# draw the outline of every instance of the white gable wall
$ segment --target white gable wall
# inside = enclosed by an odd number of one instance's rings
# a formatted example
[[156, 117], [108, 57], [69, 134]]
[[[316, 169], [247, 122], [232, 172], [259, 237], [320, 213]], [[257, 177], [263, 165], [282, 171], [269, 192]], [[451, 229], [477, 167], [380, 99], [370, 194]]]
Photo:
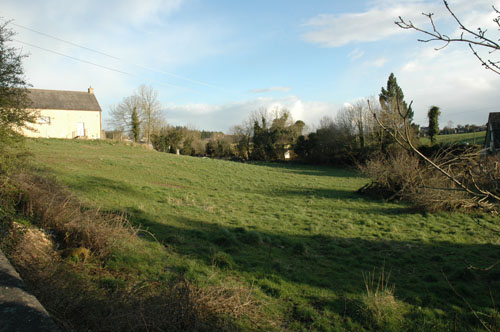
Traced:
[[62, 110], [39, 110], [39, 115], [37, 123], [30, 125], [36, 129], [36, 131], [24, 130], [24, 135], [30, 137], [57, 138], [73, 138], [77, 136], [81, 136], [82, 126], [84, 130], [84, 136], [90, 139], [101, 139], [101, 112], [97, 111]]

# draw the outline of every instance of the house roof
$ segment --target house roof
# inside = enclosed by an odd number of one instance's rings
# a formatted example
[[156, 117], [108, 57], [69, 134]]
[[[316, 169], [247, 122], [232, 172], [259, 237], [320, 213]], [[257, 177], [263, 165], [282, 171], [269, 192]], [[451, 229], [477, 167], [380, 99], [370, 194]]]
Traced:
[[89, 92], [54, 90], [34, 89], [28, 89], [29, 93], [28, 96], [32, 102], [32, 107], [35, 109], [46, 109], [69, 110], [102, 111], [93, 92], [89, 88]]
[[488, 124], [488, 131], [491, 124], [494, 140], [494, 146], [496, 147], [500, 147], [500, 112], [491, 112], [493, 113], [489, 113]]

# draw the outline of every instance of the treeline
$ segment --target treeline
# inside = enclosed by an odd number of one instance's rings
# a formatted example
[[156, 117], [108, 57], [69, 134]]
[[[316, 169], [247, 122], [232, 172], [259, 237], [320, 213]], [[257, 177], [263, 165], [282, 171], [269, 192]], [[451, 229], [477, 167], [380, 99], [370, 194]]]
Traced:
[[251, 114], [249, 118], [242, 124], [232, 128], [235, 144], [235, 154], [239, 159], [246, 160], [253, 160], [272, 161], [292, 159], [294, 146], [298, 138], [304, 129], [305, 123], [300, 120], [294, 122], [289, 111], [285, 109], [268, 110], [262, 109]]
[[[285, 109], [261, 109], [252, 113], [242, 124], [233, 127], [229, 135], [222, 132], [198, 130], [182, 126], [171, 126], [162, 118], [156, 94], [146, 87], [141, 86], [136, 94], [126, 98], [114, 108], [112, 113], [115, 130], [108, 133], [110, 138], [124, 138], [152, 145], [158, 151], [184, 155], [227, 159], [243, 161], [278, 161], [293, 160], [305, 163], [318, 164], [353, 164], [364, 161], [374, 150], [385, 150], [391, 142], [388, 135], [377, 125], [372, 113], [377, 112], [383, 120], [390, 113], [388, 107], [382, 108], [378, 100], [371, 100], [371, 111], [367, 100], [359, 101], [338, 111], [335, 117], [324, 117], [313, 131], [301, 120], [294, 121], [289, 111]], [[154, 97], [148, 98], [154, 112], [145, 111], [141, 101], [145, 95]]]
[[231, 146], [231, 138], [226, 136], [223, 132], [205, 131], [201, 131], [180, 126], [173, 126], [165, 125], [154, 132], [151, 138], [152, 147], [158, 151], [193, 156], [199, 156], [212, 155], [206, 151], [210, 150], [212, 146], [219, 144], [219, 142], [225, 142], [224, 146]]
[[442, 135], [452, 134], [463, 133], [471, 133], [475, 132], [486, 131], [486, 125], [478, 126], [479, 125], [470, 124], [462, 125], [458, 124], [454, 129], [451, 124], [444, 127], [444, 128], [440, 130], [439, 134]]
[[[233, 140], [232, 149], [228, 146], [224, 147], [217, 146], [223, 155], [214, 155], [220, 157], [231, 156], [241, 160], [279, 161], [292, 159], [300, 162], [313, 164], [350, 165], [361, 163], [378, 151], [386, 154], [395, 144], [394, 139], [381, 127], [379, 122], [398, 125], [402, 122], [399, 114], [402, 108], [407, 114], [411, 124], [413, 117], [413, 110], [404, 102], [404, 95], [393, 74], [391, 74], [386, 87], [381, 89], [378, 100], [374, 98], [361, 100], [338, 111], [336, 117], [324, 117], [315, 130], [308, 129], [303, 121], [294, 121], [289, 111], [285, 110], [260, 110], [251, 114], [243, 124], [233, 127], [231, 136]], [[418, 130], [418, 126], [412, 125], [410, 134], [416, 138]], [[211, 152], [206, 154], [212, 156]]]
[[244, 161], [251, 160], [274, 161], [291, 159], [295, 156], [293, 151], [298, 138], [302, 134], [305, 124], [301, 121], [294, 122], [288, 110], [275, 110], [271, 111], [262, 109], [253, 113], [244, 124], [233, 127], [232, 134], [228, 135], [221, 132], [215, 132], [191, 130], [185, 127], [177, 127], [165, 126], [159, 129], [157, 133], [152, 135], [151, 142], [154, 148], [159, 151], [194, 156], [203, 156]]
[[378, 130], [370, 113], [367, 102], [360, 101], [355, 104], [345, 107], [338, 112], [336, 118], [328, 117], [324, 117], [316, 130], [306, 135], [299, 136], [294, 148], [298, 160], [306, 163], [321, 164], [352, 164], [363, 159], [381, 143], [381, 136], [383, 133]]
[[[395, 77], [391, 73], [386, 88], [382, 88], [379, 99], [361, 100], [338, 111], [335, 117], [324, 117], [316, 128], [310, 130], [302, 120], [294, 121], [289, 111], [285, 109], [261, 109], [252, 113], [242, 124], [233, 127], [229, 135], [220, 132], [202, 131], [185, 127], [168, 125], [162, 116], [156, 92], [149, 87], [140, 86], [134, 95], [127, 97], [112, 109], [112, 123], [115, 129], [114, 134], [120, 137], [127, 136], [135, 141], [150, 144], [158, 151], [193, 156], [203, 156], [236, 160], [277, 161], [292, 160], [313, 164], [350, 165], [363, 162], [376, 151], [385, 152], [394, 141], [390, 137], [381, 127], [374, 116], [380, 121], [393, 124], [397, 119], [397, 111], [394, 105], [400, 105], [406, 109], [403, 92], [397, 84]], [[408, 113], [412, 119], [413, 113], [410, 106]], [[414, 131], [419, 132], [415, 126]]]

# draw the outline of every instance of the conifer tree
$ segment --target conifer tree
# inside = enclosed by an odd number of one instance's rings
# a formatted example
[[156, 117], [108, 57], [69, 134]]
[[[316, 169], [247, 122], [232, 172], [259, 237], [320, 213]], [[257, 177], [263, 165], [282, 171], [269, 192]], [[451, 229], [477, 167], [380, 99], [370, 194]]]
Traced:
[[414, 115], [412, 109], [407, 109], [408, 107], [404, 99], [404, 94], [401, 88], [398, 84], [395, 76], [392, 72], [388, 79], [386, 88], [382, 87], [381, 92], [379, 95], [380, 104], [383, 109], [390, 112], [398, 112], [394, 109], [397, 104], [403, 110], [409, 112], [408, 117], [410, 124], [413, 120]]

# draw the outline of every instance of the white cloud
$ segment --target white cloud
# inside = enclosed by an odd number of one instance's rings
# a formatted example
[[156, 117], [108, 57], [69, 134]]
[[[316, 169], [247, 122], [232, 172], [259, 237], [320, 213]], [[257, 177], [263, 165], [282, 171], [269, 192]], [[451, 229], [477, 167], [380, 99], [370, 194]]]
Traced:
[[[157, 89], [161, 89], [160, 94], [164, 99], [184, 93], [190, 89], [200, 88], [200, 82], [194, 74], [187, 80], [167, 74], [171, 72], [184, 76], [175, 69], [196, 62], [202, 59], [223, 53], [231, 46], [227, 41], [229, 30], [220, 26], [215, 18], [203, 17], [196, 21], [178, 20], [175, 15], [179, 14], [186, 0], [172, 0], [74, 1], [46, 0], [47, 1], [9, 0], [2, 4], [2, 18], [6, 20], [13, 19], [16, 24], [80, 45], [114, 56], [120, 60], [70, 45], [65, 43], [17, 26], [11, 26], [18, 34], [15, 39], [52, 51], [132, 74], [126, 75], [98, 67], [20, 43], [13, 43], [16, 47], [31, 55], [23, 61], [27, 78], [34, 88], [57, 89], [85, 91], [91, 84], [94, 89], [103, 110], [103, 116], [106, 120], [110, 105], [118, 103], [122, 98], [131, 94], [137, 86], [143, 83], [153, 85]], [[154, 72], [143, 67], [155, 68]]]
[[[453, 43], [441, 51], [434, 50], [443, 45], [437, 42], [427, 43], [418, 43], [417, 38], [424, 39], [425, 35], [398, 28], [393, 22], [400, 16], [407, 20], [411, 19], [413, 23], [428, 30], [432, 28], [427, 18], [419, 13], [434, 13], [434, 20], [440, 32], [453, 36], [460, 35], [456, 23], [440, 1], [375, 0], [371, 2], [367, 10], [337, 15], [318, 15], [307, 22], [305, 27], [308, 31], [301, 36], [307, 41], [325, 47], [338, 47], [350, 44], [378, 41], [377, 46], [383, 49], [383, 53], [377, 54], [377, 48], [373, 48], [368, 52], [373, 60], [364, 62], [364, 66], [371, 66], [373, 74], [379, 68], [392, 67], [404, 92], [407, 101], [414, 100], [415, 120], [422, 125], [427, 122], [426, 114], [430, 106], [436, 105], [442, 108], [441, 123], [451, 120], [456, 124], [474, 123], [479, 124], [486, 122], [488, 113], [497, 110], [500, 81], [498, 75], [483, 69], [466, 44]], [[491, 5], [500, 6], [500, 0], [456, 0], [448, 2], [452, 9], [462, 22], [473, 30], [479, 26], [489, 28], [488, 33], [493, 37], [498, 38], [498, 31], [492, 21], [494, 16]], [[499, 60], [495, 53], [489, 54], [479, 46], [478, 50], [482, 56], [497, 57], [492, 60]], [[364, 67], [359, 70], [368, 71], [369, 67]], [[389, 61], [385, 54], [391, 54]], [[357, 54], [353, 51], [351, 55]]]
[[158, 24], [160, 21], [160, 16], [166, 15], [170, 15], [181, 7], [184, 1], [182, 0], [122, 0], [112, 3], [111, 5], [115, 13], [120, 16], [124, 20], [129, 21], [136, 25], [147, 23], [154, 23]]
[[[310, 30], [301, 36], [305, 41], [325, 47], [338, 47], [352, 43], [361, 42], [372, 42], [388, 38], [394, 35], [404, 33], [404, 31], [395, 25], [394, 22], [398, 16], [408, 17], [427, 9], [433, 7], [421, 1], [401, 1], [389, 4], [384, 1], [378, 1], [369, 9], [365, 11], [356, 13], [332, 14], [321, 14], [308, 20], [303, 26]], [[417, 22], [421, 22], [423, 18], [417, 18]]]
[[424, 125], [427, 121], [426, 114], [429, 107], [435, 105], [441, 107], [441, 123], [451, 120], [456, 124], [462, 124], [471, 123], [482, 124], [486, 122], [488, 112], [495, 111], [498, 103], [498, 91], [500, 87], [499, 76], [482, 68], [476, 58], [465, 48], [449, 47], [440, 51], [426, 49], [415, 55], [415, 59], [404, 64], [396, 73], [400, 85], [403, 89], [407, 101], [414, 100], [415, 120]]
[[[205, 104], [168, 104], [164, 111], [165, 116], [170, 123], [176, 125], [189, 125], [208, 130], [220, 130], [228, 132], [232, 126], [241, 124], [247, 119], [252, 112], [263, 108], [268, 109], [288, 109], [295, 120], [302, 120], [309, 126], [315, 126], [323, 116], [334, 116], [339, 106], [334, 104], [314, 101], [305, 101], [296, 96], [288, 96], [281, 98], [263, 97], [254, 99], [236, 102], [217, 105]], [[225, 119], [222, 123], [220, 119]]]
[[[407, 21], [410, 20], [416, 25], [432, 31], [428, 18], [420, 13], [434, 13], [433, 17], [436, 23], [445, 23], [444, 28], [449, 27], [445, 24], [452, 22], [452, 18], [441, 2], [418, 0], [377, 0], [370, 2], [371, 6], [364, 11], [339, 14], [321, 14], [307, 20], [303, 26], [308, 30], [301, 35], [305, 41], [325, 47], [338, 47], [353, 43], [373, 42], [387, 39], [397, 35], [408, 34], [408, 31], [400, 28], [394, 23], [400, 16]], [[450, 3], [452, 10], [459, 15], [464, 23], [471, 24], [471, 28], [475, 30], [474, 22], [486, 23], [482, 27], [491, 28], [495, 27], [492, 21], [494, 14], [491, 7], [491, 0], [459, 0]], [[437, 25], [442, 28], [442, 25]]]
[[280, 86], [274, 86], [276, 87], [262, 88], [254, 89], [250, 90], [250, 92], [254, 93], [258, 93], [277, 92], [288, 92], [292, 89], [290, 87]]
[[418, 68], [418, 66], [417, 61], [411, 61], [407, 63], [402, 67], [402, 71], [404, 72], [409, 73], [415, 72]]

